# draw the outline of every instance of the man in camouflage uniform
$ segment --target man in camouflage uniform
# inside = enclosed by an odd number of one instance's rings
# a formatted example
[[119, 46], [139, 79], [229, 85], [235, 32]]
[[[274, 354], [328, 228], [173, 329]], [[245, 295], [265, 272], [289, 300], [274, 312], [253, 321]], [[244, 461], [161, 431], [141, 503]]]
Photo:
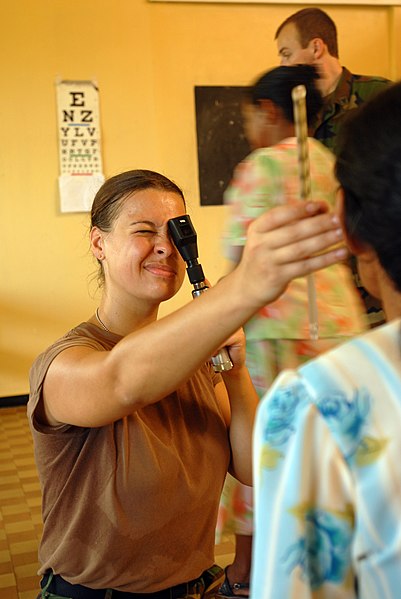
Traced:
[[[282, 65], [311, 64], [316, 66], [320, 75], [318, 85], [325, 100], [323, 109], [318, 120], [314, 125], [314, 137], [335, 153], [337, 149], [338, 135], [344, 118], [349, 110], [356, 108], [390, 83], [388, 79], [376, 76], [355, 75], [341, 65], [339, 58], [336, 25], [325, 12], [318, 8], [307, 8], [298, 11], [287, 18], [278, 28], [275, 36]], [[356, 285], [365, 304], [370, 326], [376, 326], [385, 320], [380, 303], [361, 286], [353, 259], [350, 259]]]
[[384, 78], [352, 74], [349, 70], [343, 67], [341, 76], [336, 88], [326, 99], [324, 110], [314, 132], [314, 137], [335, 153], [336, 153], [336, 143], [337, 137], [341, 123], [348, 110], [356, 108], [377, 92], [384, 88], [390, 82]]
[[318, 139], [327, 147], [336, 153], [336, 139], [343, 119], [348, 110], [356, 108], [390, 83], [388, 79], [376, 76], [355, 75], [340, 64], [339, 58], [336, 25], [328, 15], [319, 8], [306, 8], [298, 11], [286, 19], [279, 27], [276, 36], [281, 65], [312, 64], [316, 66], [320, 74], [319, 88], [325, 99], [325, 104], [319, 120], [315, 128], [314, 137]]

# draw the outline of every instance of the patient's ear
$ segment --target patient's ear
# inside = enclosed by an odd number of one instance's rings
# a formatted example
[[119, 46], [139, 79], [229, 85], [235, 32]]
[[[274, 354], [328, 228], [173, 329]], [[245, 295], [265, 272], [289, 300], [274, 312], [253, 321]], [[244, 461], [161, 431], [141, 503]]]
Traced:
[[345, 223], [346, 222], [345, 215], [345, 211], [344, 190], [340, 187], [337, 192], [336, 201], [336, 212], [339, 217], [345, 240], [347, 247], [352, 255], [359, 256], [365, 253], [369, 253], [372, 249], [369, 245], [359, 239], [348, 232]]
[[262, 99], [258, 102], [265, 116], [267, 125], [272, 125], [276, 124], [279, 117], [279, 110], [272, 100], [268, 99]]

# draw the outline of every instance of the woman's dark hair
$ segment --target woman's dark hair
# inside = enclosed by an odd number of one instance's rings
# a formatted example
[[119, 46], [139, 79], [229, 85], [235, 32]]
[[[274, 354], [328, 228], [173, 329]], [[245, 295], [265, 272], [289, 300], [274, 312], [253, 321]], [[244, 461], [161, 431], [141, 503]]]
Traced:
[[390, 86], [357, 109], [351, 110], [342, 127], [336, 166], [336, 175], [344, 190], [345, 200], [345, 226], [350, 236], [371, 246], [375, 251], [382, 266], [399, 291], [401, 291], [401, 102], [401, 82]]
[[264, 74], [254, 83], [249, 92], [250, 98], [253, 104], [258, 104], [260, 100], [268, 99], [281, 108], [286, 118], [289, 122], [294, 122], [292, 95], [292, 89], [299, 85], [304, 85], [306, 90], [306, 108], [308, 124], [313, 124], [317, 116], [323, 105], [323, 99], [315, 83], [319, 76], [315, 68], [310, 65], [296, 65], [292, 66], [281, 66], [268, 71]]
[[[96, 226], [103, 231], [110, 231], [116, 218], [117, 218], [127, 197], [139, 191], [150, 188], [175, 193], [181, 197], [185, 207], [185, 200], [182, 190], [172, 181], [163, 175], [154, 171], [137, 169], [121, 173], [106, 180], [97, 193], [93, 201], [91, 212], [91, 229]], [[101, 261], [98, 260], [99, 270], [97, 278], [100, 284], [104, 284], [104, 275]]]

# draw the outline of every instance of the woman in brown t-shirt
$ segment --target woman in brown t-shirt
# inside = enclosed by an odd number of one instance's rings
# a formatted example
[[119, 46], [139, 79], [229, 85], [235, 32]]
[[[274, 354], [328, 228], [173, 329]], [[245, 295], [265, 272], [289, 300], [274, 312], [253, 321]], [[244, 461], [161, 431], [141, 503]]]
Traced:
[[[151, 171], [136, 170], [123, 173], [106, 181], [97, 194], [92, 207], [90, 239], [91, 250], [99, 264], [103, 292], [97, 312], [47, 349], [35, 362], [31, 371], [31, 393], [28, 407], [39, 474], [43, 490], [43, 536], [40, 547], [43, 596], [90, 597], [143, 597], [214, 597], [223, 573], [214, 563], [214, 532], [220, 493], [227, 470], [244, 483], [251, 484], [251, 437], [257, 397], [244, 363], [244, 337], [240, 327], [257, 309], [278, 297], [292, 277], [302, 275], [343, 258], [343, 250], [325, 250], [339, 238], [339, 223], [321, 203], [301, 203], [271, 211], [254, 222], [239, 266], [205, 294], [170, 315], [157, 321], [159, 303], [171, 298], [180, 288], [185, 274], [185, 264], [169, 236], [168, 221], [186, 213], [182, 191], [166, 177]], [[216, 376], [208, 360], [225, 343], [234, 367]]]

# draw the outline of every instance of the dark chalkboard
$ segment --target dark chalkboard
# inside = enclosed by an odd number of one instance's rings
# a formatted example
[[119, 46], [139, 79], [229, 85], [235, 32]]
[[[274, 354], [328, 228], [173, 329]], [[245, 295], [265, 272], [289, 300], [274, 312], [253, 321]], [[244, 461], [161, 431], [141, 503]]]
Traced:
[[195, 86], [196, 127], [197, 133], [198, 167], [201, 205], [218, 205], [223, 203], [223, 194], [232, 177], [235, 166], [251, 152], [244, 133], [241, 114], [241, 106], [246, 88], [242, 86]]

